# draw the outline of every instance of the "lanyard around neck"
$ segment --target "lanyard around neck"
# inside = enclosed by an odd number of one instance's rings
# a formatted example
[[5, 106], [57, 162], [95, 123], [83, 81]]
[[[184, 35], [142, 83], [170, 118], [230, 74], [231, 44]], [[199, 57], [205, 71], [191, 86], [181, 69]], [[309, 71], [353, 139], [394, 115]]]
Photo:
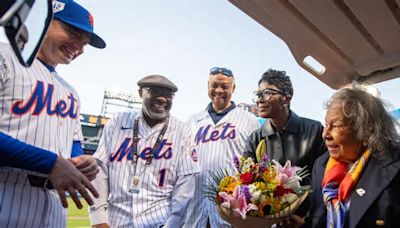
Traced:
[[[135, 118], [133, 132], [133, 136], [132, 155], [132, 164], [136, 166], [138, 161], [139, 154], [138, 153], [138, 143], [139, 139], [138, 136], [139, 124], [139, 120]], [[160, 145], [166, 131], [168, 127], [169, 118], [167, 118], [163, 127], [157, 138], [157, 139], [153, 147], [149, 156], [146, 160], [146, 166], [151, 164], [153, 157], [154, 159], [154, 154], [156, 150]]]

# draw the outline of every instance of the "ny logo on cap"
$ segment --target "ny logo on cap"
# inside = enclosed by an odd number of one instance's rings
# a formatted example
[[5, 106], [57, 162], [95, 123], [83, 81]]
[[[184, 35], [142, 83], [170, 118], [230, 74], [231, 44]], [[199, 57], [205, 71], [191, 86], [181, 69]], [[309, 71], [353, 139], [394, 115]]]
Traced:
[[65, 4], [65, 3], [57, 1], [53, 1], [52, 4], [53, 9], [53, 13], [56, 13], [61, 11], [64, 10]]
[[92, 27], [94, 26], [94, 21], [93, 17], [89, 12], [88, 16], [89, 22]]

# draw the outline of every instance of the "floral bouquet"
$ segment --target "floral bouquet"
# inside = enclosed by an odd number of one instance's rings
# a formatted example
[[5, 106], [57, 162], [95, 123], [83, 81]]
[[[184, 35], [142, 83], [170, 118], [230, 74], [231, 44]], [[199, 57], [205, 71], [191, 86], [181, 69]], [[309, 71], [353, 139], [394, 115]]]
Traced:
[[262, 225], [266, 226], [274, 224], [286, 219], [295, 212], [300, 205], [306, 198], [311, 186], [301, 186], [300, 181], [305, 177], [309, 175], [305, 167], [301, 168], [296, 166], [292, 166], [290, 160], [283, 166], [278, 162], [274, 160], [270, 161], [265, 153], [260, 162], [256, 163], [250, 158], [241, 157], [241, 158], [234, 157], [234, 164], [237, 170], [237, 174], [233, 176], [229, 175], [227, 171], [222, 171], [215, 173], [210, 173], [211, 183], [206, 186], [207, 190], [206, 195], [217, 204], [217, 208], [222, 218], [236, 227], [246, 226], [249, 227]]

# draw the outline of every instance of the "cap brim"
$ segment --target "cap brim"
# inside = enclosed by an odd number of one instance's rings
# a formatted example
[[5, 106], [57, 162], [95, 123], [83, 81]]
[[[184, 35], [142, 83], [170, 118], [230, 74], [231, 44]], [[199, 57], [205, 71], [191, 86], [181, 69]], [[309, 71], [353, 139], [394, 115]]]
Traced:
[[94, 33], [91, 33], [91, 39], [89, 43], [91, 46], [102, 49], [106, 47], [106, 44], [104, 40], [100, 37]]
[[89, 44], [94, 47], [102, 49], [106, 47], [106, 44], [104, 40], [96, 34], [90, 31], [89, 31], [84, 27], [74, 22], [67, 20], [63, 18], [60, 18], [56, 15], [54, 15], [54, 17], [63, 22], [73, 26], [83, 31], [87, 32], [91, 34], [91, 36]]
[[169, 89], [174, 92], [177, 92], [178, 89], [175, 87], [170, 86], [166, 85], [161, 85], [157, 83], [143, 83], [138, 86], [140, 87], [145, 87], [149, 86], [160, 87]]

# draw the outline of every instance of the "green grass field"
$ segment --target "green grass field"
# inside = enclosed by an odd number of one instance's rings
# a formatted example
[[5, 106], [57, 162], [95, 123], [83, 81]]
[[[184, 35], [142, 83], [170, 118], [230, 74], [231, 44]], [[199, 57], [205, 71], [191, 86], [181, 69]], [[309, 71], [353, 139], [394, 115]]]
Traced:
[[83, 207], [82, 209], [78, 209], [74, 203], [71, 198], [68, 198], [68, 206], [69, 204], [68, 211], [68, 216], [67, 227], [70, 228], [89, 228], [90, 224], [88, 214], [88, 207], [86, 202], [82, 199], [81, 200], [82, 205], [83, 203]]

